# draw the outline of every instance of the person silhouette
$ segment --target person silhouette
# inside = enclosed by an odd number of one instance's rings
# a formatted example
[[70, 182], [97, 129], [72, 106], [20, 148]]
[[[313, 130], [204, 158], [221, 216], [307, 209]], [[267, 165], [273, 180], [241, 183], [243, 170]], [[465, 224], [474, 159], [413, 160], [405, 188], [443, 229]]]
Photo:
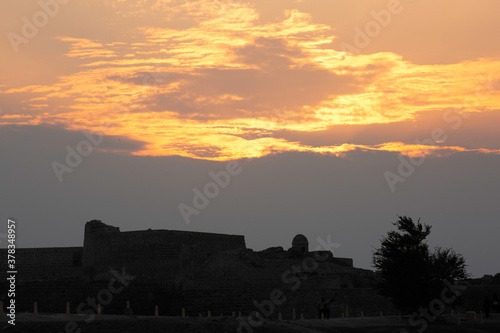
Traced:
[[497, 294], [495, 292], [492, 297], [492, 311], [496, 312], [500, 312], [500, 301]]
[[318, 303], [317, 307], [318, 309], [318, 318], [321, 319], [322, 319], [322, 314], [324, 317], [325, 302], [325, 298], [322, 298]]
[[489, 318], [490, 312], [491, 303], [488, 297], [489, 296], [485, 296], [483, 302], [483, 308], [485, 315], [486, 318]]
[[325, 307], [325, 311], [324, 309], [325, 315], [323, 316], [327, 319], [330, 319], [331, 314], [331, 310], [335, 301], [333, 298], [326, 302]]

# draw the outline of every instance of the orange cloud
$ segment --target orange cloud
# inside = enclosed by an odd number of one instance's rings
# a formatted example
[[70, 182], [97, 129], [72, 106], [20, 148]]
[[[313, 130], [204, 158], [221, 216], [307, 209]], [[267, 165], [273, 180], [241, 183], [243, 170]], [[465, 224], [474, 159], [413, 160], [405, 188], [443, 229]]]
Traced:
[[[441, 153], [471, 151], [498, 154], [498, 150], [437, 145], [432, 147], [393, 141], [378, 145], [344, 143], [333, 145], [313, 146], [302, 144], [300, 139], [291, 141], [278, 136], [282, 130], [304, 133], [323, 131], [335, 125], [393, 124], [404, 121], [417, 121], [419, 113], [443, 112], [451, 108], [477, 112], [498, 108], [500, 96], [495, 84], [500, 78], [499, 59], [477, 59], [455, 64], [435, 65], [418, 65], [406, 61], [398, 54], [387, 52], [365, 55], [350, 54], [330, 48], [335, 37], [331, 26], [314, 23], [311, 15], [295, 10], [286, 11], [284, 19], [271, 22], [262, 22], [256, 9], [249, 4], [229, 1], [144, 1], [160, 11], [169, 11], [167, 21], [186, 14], [193, 22], [186, 28], [139, 26], [126, 42], [110, 42], [67, 36], [58, 39], [69, 45], [65, 57], [78, 60], [71, 74], [60, 76], [55, 83], [16, 87], [2, 86], [0, 96], [15, 101], [22, 107], [22, 112], [2, 116], [2, 124], [61, 124], [71, 130], [87, 129], [102, 130], [105, 134], [122, 136], [147, 142], [146, 146], [135, 155], [174, 155], [215, 160], [261, 157], [275, 152], [298, 151], [340, 155], [355, 150], [393, 151], [410, 156], [427, 155], [431, 149], [435, 157]], [[127, 20], [137, 8], [139, 15], [146, 15], [131, 1], [111, 2]]]

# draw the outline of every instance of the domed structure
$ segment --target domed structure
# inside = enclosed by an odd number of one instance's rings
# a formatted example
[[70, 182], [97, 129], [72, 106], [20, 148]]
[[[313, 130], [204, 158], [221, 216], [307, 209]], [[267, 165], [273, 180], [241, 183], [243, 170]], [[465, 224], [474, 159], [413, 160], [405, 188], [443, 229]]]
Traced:
[[309, 243], [307, 239], [304, 235], [300, 234], [298, 234], [293, 238], [292, 243], [292, 252], [295, 254], [306, 254], [309, 252], [308, 249]]

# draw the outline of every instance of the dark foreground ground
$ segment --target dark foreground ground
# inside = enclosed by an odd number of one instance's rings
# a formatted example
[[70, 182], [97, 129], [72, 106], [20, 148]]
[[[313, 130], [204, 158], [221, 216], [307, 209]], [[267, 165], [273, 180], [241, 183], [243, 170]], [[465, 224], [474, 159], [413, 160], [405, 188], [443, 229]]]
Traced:
[[[0, 332], [45, 333], [83, 333], [87, 332], [98, 333], [122, 332], [127, 333], [176, 333], [180, 332], [237, 333], [263, 332], [270, 333], [307, 333], [330, 332], [369, 333], [410, 333], [419, 332], [422, 326], [411, 327], [407, 318], [387, 317], [359, 318], [320, 320], [315, 319], [303, 320], [266, 321], [257, 327], [252, 327], [249, 323], [247, 317], [238, 318], [226, 317], [198, 318], [152, 317], [141, 316], [133, 317], [107, 315], [96, 317], [87, 324], [80, 315], [47, 314], [35, 315], [26, 313], [16, 315], [16, 326], [7, 324], [7, 318], [4, 314], [0, 321]], [[455, 317], [442, 322], [429, 325], [424, 331], [428, 333], [500, 333], [500, 314], [495, 314], [483, 323], [462, 321], [459, 327]]]

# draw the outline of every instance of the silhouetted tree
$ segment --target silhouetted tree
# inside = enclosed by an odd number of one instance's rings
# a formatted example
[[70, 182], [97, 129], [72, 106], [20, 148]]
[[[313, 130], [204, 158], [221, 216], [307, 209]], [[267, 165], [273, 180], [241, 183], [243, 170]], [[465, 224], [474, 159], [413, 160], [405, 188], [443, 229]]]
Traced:
[[427, 307], [432, 300], [440, 297], [441, 292], [445, 286], [445, 280], [451, 283], [456, 280], [467, 278], [465, 261], [463, 257], [450, 249], [436, 248], [434, 252], [430, 254], [428, 245], [424, 242], [431, 230], [431, 226], [422, 224], [419, 219], [416, 223], [410, 218], [402, 215], [397, 222], [393, 223], [397, 227], [397, 231], [390, 231], [381, 241], [381, 247], [373, 253], [373, 264], [381, 278], [381, 282], [379, 286], [380, 293], [391, 298], [396, 307], [407, 313], [415, 311], [421, 307]]

